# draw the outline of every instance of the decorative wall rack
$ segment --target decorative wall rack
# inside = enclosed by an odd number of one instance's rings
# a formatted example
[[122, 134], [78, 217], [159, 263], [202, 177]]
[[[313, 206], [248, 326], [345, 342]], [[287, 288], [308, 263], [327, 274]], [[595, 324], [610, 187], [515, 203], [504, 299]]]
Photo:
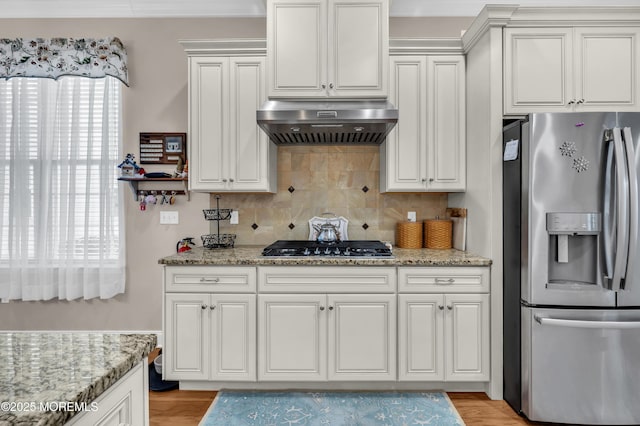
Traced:
[[186, 195], [188, 202], [190, 199], [190, 193], [188, 189], [188, 177], [181, 177], [173, 178], [175, 177], [159, 178], [146, 178], [124, 177], [119, 177], [118, 180], [121, 181], [128, 182], [131, 189], [133, 193], [134, 200], [138, 201], [139, 185], [140, 183], [159, 182], [183, 182], [184, 190], [176, 191], [172, 189], [162, 189], [152, 188], [157, 192], [165, 191], [168, 193], [175, 191], [175, 195]]

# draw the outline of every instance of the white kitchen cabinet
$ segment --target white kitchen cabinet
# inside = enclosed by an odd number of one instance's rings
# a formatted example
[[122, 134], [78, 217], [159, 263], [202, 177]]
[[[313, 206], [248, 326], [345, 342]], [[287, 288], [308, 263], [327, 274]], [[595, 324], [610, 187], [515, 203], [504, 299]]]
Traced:
[[95, 405], [95, 412], [91, 409], [78, 413], [67, 422], [65, 426], [97, 426], [128, 425], [149, 426], [149, 403], [148, 398], [149, 390], [148, 367], [148, 358], [145, 357], [120, 379], [90, 403]]
[[258, 300], [259, 341], [258, 348], [259, 380], [286, 381], [314, 381], [339, 380], [343, 381], [382, 380], [395, 380], [395, 330], [396, 324], [395, 295], [347, 294], [326, 295], [310, 294], [260, 294]]
[[357, 98], [385, 98], [387, 94], [388, 62], [388, 0], [267, 0], [268, 97], [273, 98], [324, 98], [328, 97]]
[[276, 192], [276, 147], [258, 127], [256, 121], [256, 111], [266, 99], [265, 84], [265, 57], [228, 57], [195, 55], [189, 57], [189, 185], [191, 190], [211, 192]]
[[252, 294], [189, 294], [171, 293], [165, 295], [165, 347], [163, 351], [163, 379], [170, 380], [256, 381], [255, 365], [256, 315], [256, 296]]
[[[460, 381], [469, 382], [489, 380], [490, 360], [489, 284], [488, 267], [425, 268], [399, 267], [398, 318], [398, 352], [399, 380], [414, 381]], [[460, 291], [469, 291], [465, 295]]]
[[396, 380], [396, 304], [395, 295], [378, 294], [374, 295], [349, 294], [347, 295], [329, 295], [327, 300], [328, 306], [328, 353], [329, 358], [328, 379], [345, 381], [360, 380]]
[[398, 298], [399, 321], [398, 326], [399, 380], [416, 381], [489, 381], [489, 294], [400, 294]]
[[256, 381], [256, 267], [236, 266], [171, 266], [164, 269], [164, 317], [163, 378], [168, 380]]
[[314, 295], [287, 294], [283, 295], [258, 295], [258, 320], [259, 324], [258, 341], [258, 380], [276, 380], [293, 381], [298, 380], [319, 381], [326, 380], [327, 365], [326, 360], [327, 307], [325, 295]]
[[168, 380], [236, 380], [251, 381], [255, 379], [255, 295], [239, 294], [222, 294], [218, 295], [200, 294], [176, 294], [166, 294], [165, 301], [165, 347], [163, 351], [164, 378]]
[[413, 56], [391, 56], [390, 79], [391, 83], [389, 101], [399, 109], [399, 120], [381, 147], [381, 165], [380, 182], [381, 192], [415, 192], [434, 191], [443, 192], [464, 191], [466, 187], [465, 87], [465, 63], [463, 55], [413, 55]]
[[591, 111], [637, 111], [640, 106], [640, 101], [638, 84], [640, 79], [640, 27], [576, 27], [572, 28], [508, 28], [504, 30], [504, 106], [506, 114], [520, 114], [534, 112]]

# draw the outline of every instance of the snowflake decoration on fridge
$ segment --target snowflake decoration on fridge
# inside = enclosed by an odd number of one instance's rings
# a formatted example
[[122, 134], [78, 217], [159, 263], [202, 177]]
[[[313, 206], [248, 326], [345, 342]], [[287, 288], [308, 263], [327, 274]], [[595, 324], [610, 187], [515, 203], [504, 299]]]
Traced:
[[575, 142], [573, 142], [565, 141], [560, 147], [559, 149], [561, 153], [562, 157], [563, 156], [573, 157], [575, 155], [576, 151], [576, 146]]
[[588, 170], [589, 162], [589, 161], [582, 156], [582, 157], [574, 159], [573, 162], [572, 168], [573, 168], [579, 173]]

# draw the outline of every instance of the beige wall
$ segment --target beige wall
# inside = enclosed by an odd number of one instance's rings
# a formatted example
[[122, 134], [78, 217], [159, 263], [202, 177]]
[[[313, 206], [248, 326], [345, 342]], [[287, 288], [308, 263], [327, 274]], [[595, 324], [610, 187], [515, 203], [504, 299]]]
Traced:
[[[123, 89], [124, 133], [124, 152], [138, 153], [139, 132], [185, 132], [187, 127], [187, 67], [186, 56], [177, 41], [181, 39], [265, 38], [265, 20], [261, 18], [203, 19], [0, 19], [1, 37], [98, 37], [116, 35], [122, 40], [128, 51], [131, 87]], [[193, 194], [189, 203], [182, 196], [171, 209], [180, 213], [180, 225], [159, 225], [159, 206], [154, 206], [141, 213], [129, 190], [125, 188], [127, 271], [126, 293], [110, 300], [29, 302], [14, 302], [0, 305], [0, 329], [9, 330], [161, 330], [162, 306], [161, 268], [157, 263], [158, 258], [174, 253], [176, 241], [185, 236], [198, 237], [209, 232], [209, 223], [203, 220], [202, 209], [210, 207], [210, 194]], [[390, 33], [392, 37], [457, 37], [471, 22], [471, 18], [396, 18], [391, 20]], [[425, 208], [425, 212], [434, 212], [444, 206], [443, 195], [425, 195], [410, 202], [422, 207], [421, 200], [435, 200], [435, 204]], [[394, 196], [389, 199], [406, 201], [408, 196]], [[321, 193], [330, 193], [328, 188], [317, 190]], [[225, 196], [230, 202], [234, 196]]]

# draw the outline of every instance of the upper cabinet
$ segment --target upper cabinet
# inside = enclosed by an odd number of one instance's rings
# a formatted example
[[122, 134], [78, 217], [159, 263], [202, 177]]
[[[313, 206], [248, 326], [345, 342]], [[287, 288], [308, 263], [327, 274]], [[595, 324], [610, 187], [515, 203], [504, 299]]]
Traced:
[[506, 114], [518, 114], [534, 112], [573, 111], [637, 111], [640, 106], [639, 88], [640, 72], [640, 27], [575, 27], [571, 28], [506, 28], [504, 32], [504, 58], [505, 62], [504, 83], [504, 106]]
[[189, 57], [189, 143], [190, 189], [195, 191], [220, 192], [276, 192], [276, 148], [256, 124], [256, 111], [266, 99], [265, 86], [265, 56], [241, 56], [237, 57], [203, 56], [198, 55]]
[[463, 55], [412, 55], [408, 56], [391, 56], [389, 101], [399, 109], [399, 118], [396, 127], [391, 131], [381, 149], [381, 163], [380, 184], [381, 192], [413, 192], [432, 191], [443, 192], [464, 191], [466, 182], [465, 165], [465, 61]]
[[387, 98], [388, 62], [388, 0], [267, 0], [267, 11], [268, 97], [273, 98]]

